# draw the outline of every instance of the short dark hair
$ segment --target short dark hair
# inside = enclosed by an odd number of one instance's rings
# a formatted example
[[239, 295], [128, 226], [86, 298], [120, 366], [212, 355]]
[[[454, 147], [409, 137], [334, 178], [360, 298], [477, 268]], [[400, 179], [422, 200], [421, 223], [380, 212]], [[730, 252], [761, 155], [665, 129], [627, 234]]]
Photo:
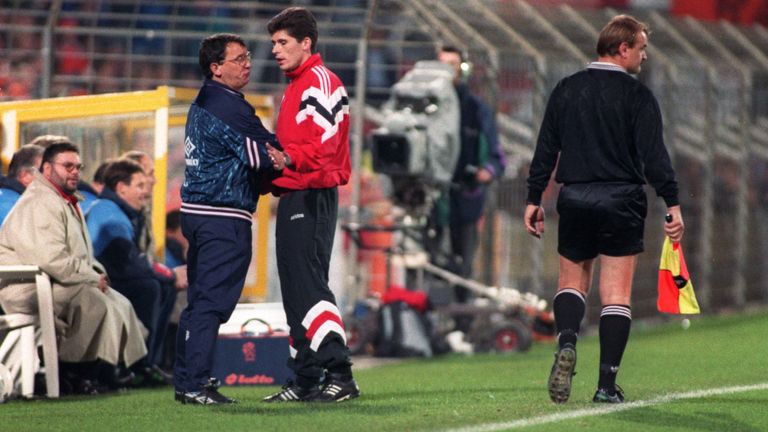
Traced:
[[40, 168], [36, 163], [36, 159], [40, 158], [44, 152], [44, 148], [35, 144], [27, 144], [22, 146], [19, 150], [15, 152], [10, 162], [8, 170], [8, 178], [17, 178], [22, 172]]
[[458, 54], [459, 57], [461, 62], [465, 62], [465, 57], [463, 51], [462, 51], [456, 47], [451, 45], [447, 45], [440, 48], [440, 52], [442, 52], [453, 53]]
[[52, 163], [58, 154], [63, 153], [69, 152], [73, 152], [79, 154], [79, 148], [72, 143], [67, 141], [68, 142], [58, 142], [51, 145], [47, 147], [43, 153], [42, 159], [41, 166], [46, 163]]
[[225, 59], [227, 45], [230, 43], [236, 43], [246, 47], [244, 39], [239, 35], [228, 33], [220, 33], [209, 36], [202, 41], [199, 50], [199, 65], [204, 76], [209, 79], [213, 77], [213, 73], [210, 69], [210, 65], [216, 63], [222, 63]]
[[109, 164], [104, 173], [104, 186], [114, 191], [115, 191], [118, 183], [130, 184], [134, 174], [139, 173], [143, 174], [144, 172], [141, 166], [136, 162], [130, 159], [119, 159]]
[[597, 54], [601, 57], [616, 55], [622, 43], [626, 42], [629, 47], [634, 47], [635, 40], [638, 33], [643, 32], [648, 36], [650, 32], [649, 28], [645, 23], [641, 22], [629, 15], [622, 14], [616, 16], [608, 22], [604, 28], [600, 32], [596, 48]]
[[104, 185], [104, 174], [108, 168], [111, 163], [114, 162], [114, 159], [108, 159], [100, 164], [95, 171], [93, 175], [93, 181]]
[[285, 9], [268, 21], [267, 30], [272, 36], [276, 31], [284, 30], [292, 37], [300, 41], [308, 37], [311, 41], [311, 53], [317, 53], [317, 48], [318, 32], [316, 20], [312, 13], [302, 7], [290, 7]]
[[166, 229], [172, 231], [176, 230], [176, 229], [180, 228], [181, 224], [181, 215], [180, 210], [176, 209], [167, 212], [166, 217]]

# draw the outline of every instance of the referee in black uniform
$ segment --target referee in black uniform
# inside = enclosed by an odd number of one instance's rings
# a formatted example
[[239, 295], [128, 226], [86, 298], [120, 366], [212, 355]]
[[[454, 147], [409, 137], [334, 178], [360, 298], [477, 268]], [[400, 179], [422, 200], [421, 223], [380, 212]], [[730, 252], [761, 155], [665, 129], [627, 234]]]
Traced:
[[624, 401], [623, 392], [615, 380], [629, 335], [631, 323], [631, 287], [638, 254], [643, 251], [643, 236], [647, 205], [643, 185], [647, 181], [664, 200], [673, 219], [664, 225], [664, 232], [674, 241], [681, 241], [684, 226], [678, 202], [678, 187], [668, 153], [663, 142], [661, 113], [656, 99], [647, 87], [630, 75], [639, 73], [646, 54], [649, 30], [646, 25], [627, 15], [618, 15], [601, 30], [597, 46], [598, 60], [589, 64], [587, 68], [561, 80], [554, 89], [549, 99], [529, 173], [527, 203], [524, 220], [527, 231], [538, 238], [544, 231], [544, 213], [541, 198], [559, 157], [556, 181], [561, 184], [557, 205], [560, 221], [558, 229], [558, 252], [560, 256], [560, 276], [553, 306], [558, 335], [558, 348], [548, 383], [549, 394], [553, 402], [564, 403], [569, 398], [576, 361], [576, 342], [585, 310], [585, 300], [591, 284], [593, 264], [596, 257], [600, 257], [599, 287], [602, 309], [599, 327], [600, 349], [599, 381], [593, 402], [620, 403]]

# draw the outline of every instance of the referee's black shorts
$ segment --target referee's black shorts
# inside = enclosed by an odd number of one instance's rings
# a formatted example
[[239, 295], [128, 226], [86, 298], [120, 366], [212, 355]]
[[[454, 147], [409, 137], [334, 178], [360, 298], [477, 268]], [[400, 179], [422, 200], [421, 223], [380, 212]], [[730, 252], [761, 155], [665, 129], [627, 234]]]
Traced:
[[581, 261], [594, 258], [599, 254], [611, 256], [628, 256], [637, 254], [643, 251], [644, 224], [647, 213], [647, 200], [642, 185], [623, 183], [587, 183], [564, 185], [560, 191], [557, 204], [557, 208], [560, 218], [558, 229], [558, 250], [559, 254], [573, 261]]

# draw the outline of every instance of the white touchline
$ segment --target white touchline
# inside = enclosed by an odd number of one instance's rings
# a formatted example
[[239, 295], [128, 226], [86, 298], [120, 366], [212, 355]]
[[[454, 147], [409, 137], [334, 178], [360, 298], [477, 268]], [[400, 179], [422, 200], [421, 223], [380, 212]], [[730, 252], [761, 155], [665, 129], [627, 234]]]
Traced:
[[672, 393], [649, 400], [634, 401], [621, 404], [601, 405], [592, 408], [582, 409], [566, 412], [522, 419], [506, 422], [482, 424], [449, 430], [445, 432], [491, 432], [512, 429], [557, 422], [570, 419], [585, 417], [596, 416], [667, 403], [678, 400], [702, 398], [712, 396], [745, 392], [759, 390], [768, 390], [768, 382], [759, 384], [707, 389], [681, 393]]

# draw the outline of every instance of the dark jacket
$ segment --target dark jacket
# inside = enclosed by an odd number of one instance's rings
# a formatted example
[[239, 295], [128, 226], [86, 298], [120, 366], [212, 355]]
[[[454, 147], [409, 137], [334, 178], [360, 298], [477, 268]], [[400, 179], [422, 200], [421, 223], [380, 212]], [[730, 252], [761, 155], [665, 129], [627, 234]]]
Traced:
[[254, 110], [241, 93], [213, 80], [206, 79], [195, 101], [188, 112], [185, 143], [185, 180], [181, 189], [182, 206], [180, 212], [213, 216], [241, 218], [250, 221], [259, 197], [259, 176], [274, 173], [264, 145], [268, 142], [279, 148], [275, 136], [266, 130]]
[[460, 105], [461, 117], [460, 137], [461, 147], [458, 161], [452, 180], [454, 184], [451, 189], [450, 196], [450, 214], [452, 224], [463, 224], [476, 222], [482, 215], [486, 195], [487, 185], [475, 182], [475, 175], [478, 169], [483, 168], [492, 173], [495, 179], [504, 174], [506, 161], [499, 144], [495, 118], [495, 114], [485, 102], [471, 93], [465, 83], [456, 87]]
[[591, 63], [588, 68], [561, 80], [551, 94], [542, 124], [528, 179], [528, 203], [539, 204], [552, 172], [557, 162], [556, 182], [565, 184], [613, 182], [639, 184], [650, 183], [668, 206], [678, 205], [678, 188], [673, 169], [663, 139], [663, 126], [659, 106], [650, 89], [617, 66], [604, 63]]

